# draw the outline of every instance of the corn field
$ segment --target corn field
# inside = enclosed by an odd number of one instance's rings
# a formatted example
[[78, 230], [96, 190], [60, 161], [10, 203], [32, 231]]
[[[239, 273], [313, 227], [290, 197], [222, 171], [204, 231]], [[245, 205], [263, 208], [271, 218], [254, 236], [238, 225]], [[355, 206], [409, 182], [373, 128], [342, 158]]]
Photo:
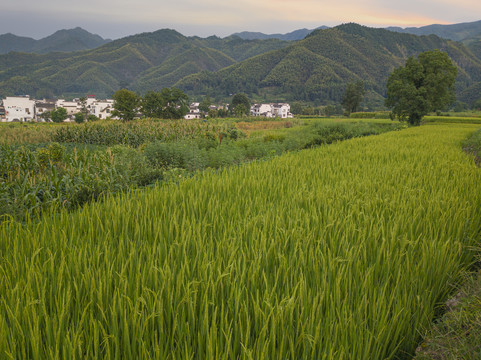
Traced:
[[44, 218], [42, 222], [24, 224], [4, 223], [0, 228], [0, 358], [27, 359], [383, 359], [410, 358], [423, 331], [462, 274], [473, 262], [481, 234], [481, 173], [473, 158], [461, 151], [461, 141], [480, 126], [472, 125], [431, 125], [365, 138], [360, 138], [216, 172], [202, 172], [175, 185], [159, 187], [89, 205], [73, 213], [61, 212]]
[[174, 121], [141, 120], [141, 121], [126, 123], [120, 123], [116, 122], [104, 124], [88, 124], [77, 126], [60, 127], [53, 133], [52, 137], [53, 141], [64, 143], [94, 144], [99, 145], [125, 145], [133, 147], [137, 147], [147, 142], [160, 141], [176, 141], [188, 139], [194, 139], [203, 137], [208, 138], [217, 139], [223, 128], [221, 125], [212, 125], [207, 122], [195, 121], [186, 121], [182, 120]]

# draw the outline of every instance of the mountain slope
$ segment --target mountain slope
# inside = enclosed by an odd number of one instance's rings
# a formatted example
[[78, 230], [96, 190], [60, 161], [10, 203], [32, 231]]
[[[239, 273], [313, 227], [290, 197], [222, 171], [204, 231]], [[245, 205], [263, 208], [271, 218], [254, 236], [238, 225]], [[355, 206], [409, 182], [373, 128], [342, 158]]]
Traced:
[[354, 24], [346, 24], [331, 29], [315, 31], [304, 39], [281, 50], [274, 51], [246, 60], [214, 73], [204, 72], [188, 76], [175, 85], [191, 93], [224, 96], [236, 92], [244, 92], [266, 99], [283, 99], [317, 101], [324, 103], [340, 101], [347, 82], [361, 80], [365, 82], [369, 98], [374, 102], [381, 103], [385, 90], [385, 84], [389, 75], [394, 68], [404, 64], [407, 57], [429, 50], [440, 49], [447, 52], [457, 64], [459, 68], [457, 87], [459, 93], [481, 80], [481, 61], [475, 57], [471, 51], [461, 44], [434, 36], [417, 36], [370, 28]]
[[27, 37], [21, 37], [11, 34], [0, 35], [0, 54], [5, 54], [12, 51], [43, 54], [51, 52], [68, 52], [92, 49], [100, 46], [110, 41], [104, 39], [98, 35], [92, 34], [81, 28], [77, 27], [78, 28], [67, 30], [60, 30], [49, 36], [39, 40], [35, 40]]
[[148, 90], [157, 90], [174, 84], [182, 78], [190, 74], [205, 70], [215, 71], [235, 63], [238, 59], [287, 46], [290, 43], [277, 40], [243, 40], [237, 37], [222, 39], [214, 37], [203, 39], [196, 37], [186, 37], [174, 30], [164, 29], [150, 33], [144, 33], [116, 40], [92, 50], [69, 53], [51, 53], [43, 55], [17, 53], [13, 52], [0, 56], [0, 96], [16, 94], [28, 94], [39, 97], [59, 95], [75, 96], [87, 93], [93, 93], [99, 96], [109, 96], [119, 88], [128, 87], [143, 93]]

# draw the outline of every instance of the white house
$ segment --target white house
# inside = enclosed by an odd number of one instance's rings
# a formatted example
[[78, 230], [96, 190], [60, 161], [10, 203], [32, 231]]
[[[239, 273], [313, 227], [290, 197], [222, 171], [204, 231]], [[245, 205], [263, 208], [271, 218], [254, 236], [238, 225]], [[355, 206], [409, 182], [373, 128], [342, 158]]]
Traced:
[[81, 107], [77, 101], [66, 101], [62, 99], [58, 99], [55, 105], [56, 108], [62, 107], [66, 109], [68, 114], [66, 115], [71, 116], [81, 111]]
[[45, 112], [50, 112], [55, 109], [55, 107], [56, 101], [54, 100], [42, 99], [44, 100], [37, 100], [35, 101], [36, 109], [37, 121], [46, 121], [42, 119], [42, 114]]
[[113, 118], [111, 114], [111, 113], [114, 109], [113, 107], [114, 103], [114, 99], [107, 99], [105, 100], [99, 100], [91, 103], [91, 104], [87, 106], [90, 107], [90, 113], [94, 115], [100, 119], [105, 119], [110, 117]]
[[17, 96], [15, 97], [7, 97], [3, 100], [3, 104], [5, 111], [5, 122], [19, 121], [17, 122], [31, 121], [35, 119], [36, 113], [35, 101], [30, 99], [28, 96]]
[[254, 104], [251, 108], [251, 115], [254, 116], [260, 116], [269, 118], [273, 117], [273, 113], [272, 104]]
[[286, 103], [279, 103], [277, 104], [273, 104], [273, 108], [274, 116], [281, 118], [291, 118], [293, 117], [291, 113], [290, 112], [290, 105]]
[[275, 104], [254, 104], [251, 108], [251, 116], [260, 116], [270, 118], [274, 117], [285, 118], [291, 118], [294, 116], [290, 112], [290, 105], [286, 103], [279, 103]]
[[201, 115], [200, 116], [200, 112], [191, 112], [187, 113], [184, 117], [184, 119], [190, 120], [193, 119], [200, 119]]

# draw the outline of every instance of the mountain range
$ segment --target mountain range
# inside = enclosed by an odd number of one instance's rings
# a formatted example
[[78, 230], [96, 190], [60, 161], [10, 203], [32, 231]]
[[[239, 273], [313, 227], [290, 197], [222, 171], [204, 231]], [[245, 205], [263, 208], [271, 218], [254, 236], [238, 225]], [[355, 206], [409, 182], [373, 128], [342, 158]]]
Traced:
[[296, 30], [288, 33], [282, 34], [279, 33], [275, 34], [266, 34], [259, 32], [250, 32], [246, 31], [232, 34], [232, 36], [237, 36], [243, 39], [248, 40], [253, 40], [257, 39], [261, 40], [270, 39], [276, 39], [288, 41], [295, 41], [303, 39], [308, 35], [315, 30], [320, 29], [327, 29], [327, 26], [321, 26], [317, 28], [309, 30], [305, 28]]
[[340, 102], [346, 83], [359, 80], [364, 81], [370, 103], [380, 105], [385, 95], [385, 84], [389, 75], [393, 69], [403, 64], [408, 57], [429, 50], [439, 49], [447, 52], [458, 67], [457, 89], [458, 95], [463, 101], [471, 102], [473, 96], [478, 96], [470, 89], [478, 87], [481, 80], [481, 59], [477, 57], [462, 43], [440, 38], [434, 35], [420, 36], [367, 27], [356, 24], [345, 24], [333, 28], [314, 31], [304, 39], [294, 43], [285, 48], [260, 55], [232, 65], [216, 72], [205, 72], [189, 75], [175, 85], [190, 93], [205, 94], [215, 98], [237, 92], [245, 92], [251, 96], [263, 99], [276, 99], [330, 102]]
[[470, 42], [475, 39], [481, 39], [481, 20], [474, 22], [445, 25], [436, 24], [420, 27], [410, 27], [406, 28], [394, 27], [388, 27], [387, 30], [412, 34], [417, 35], [429, 35], [433, 34], [446, 39], [465, 42]]
[[104, 39], [98, 35], [92, 34], [78, 26], [77, 28], [66, 30], [60, 30], [49, 36], [38, 40], [32, 38], [19, 36], [9, 33], [0, 35], [0, 54], [6, 54], [12, 51], [43, 54], [56, 51], [63, 52], [68, 52], [92, 49], [112, 41], [108, 39]]
[[355, 24], [346, 24], [331, 28], [323, 28], [310, 32], [303, 40], [289, 41], [273, 38], [248, 40], [235, 35], [224, 38], [213, 36], [207, 38], [187, 37], [174, 30], [167, 29], [134, 35], [106, 43], [93, 49], [70, 52], [54, 52], [43, 54], [12, 52], [0, 56], [0, 96], [19, 94], [29, 94], [36, 97], [75, 96], [95, 94], [99, 97], [107, 97], [120, 88], [128, 88], [144, 94], [147, 90], [159, 90], [164, 87], [176, 86], [197, 98], [208, 95], [216, 99], [225, 99], [235, 92], [245, 92], [255, 99], [270, 101], [277, 100], [301, 100], [322, 103], [339, 102], [346, 85], [350, 81], [363, 80], [367, 90], [367, 101], [374, 106], [382, 104], [387, 77], [394, 68], [403, 64], [408, 57], [431, 49], [441, 49], [449, 54], [458, 67], [457, 91], [459, 99], [470, 102], [480, 97], [481, 84], [481, 41], [476, 39], [475, 27], [478, 23], [472, 23], [463, 30], [466, 37], [461, 36], [461, 27], [451, 28], [466, 44], [441, 38], [435, 35], [420, 36], [402, 32], [371, 28]]

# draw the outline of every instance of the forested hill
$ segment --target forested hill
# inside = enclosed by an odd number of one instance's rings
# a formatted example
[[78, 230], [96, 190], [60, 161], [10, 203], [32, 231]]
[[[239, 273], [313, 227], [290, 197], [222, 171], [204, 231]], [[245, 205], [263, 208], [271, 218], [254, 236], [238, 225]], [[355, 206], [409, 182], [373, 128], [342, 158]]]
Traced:
[[469, 89], [481, 81], [481, 60], [475, 57], [471, 51], [462, 44], [434, 36], [418, 36], [365, 27], [355, 24], [345, 24], [334, 28], [314, 31], [303, 40], [297, 42], [283, 49], [266, 53], [233, 65], [217, 72], [204, 72], [190, 75], [175, 85], [190, 93], [222, 96], [243, 91], [253, 96], [268, 100], [275, 99], [318, 101], [322, 103], [339, 102], [345, 89], [346, 83], [358, 80], [364, 81], [368, 92], [368, 99], [373, 103], [381, 103], [385, 90], [385, 86], [388, 76], [394, 68], [404, 64], [408, 57], [428, 50], [439, 49], [447, 52], [459, 68], [457, 83], [457, 90], [463, 101], [472, 101], [468, 97]]
[[124, 86], [143, 93], [148, 90], [158, 90], [164, 87], [171, 86], [187, 75], [205, 70], [215, 71], [251, 56], [287, 46], [291, 43], [275, 39], [267, 40], [244, 40], [238, 37], [230, 37], [223, 39], [212, 37], [204, 39], [196, 37], [186, 37], [174, 30], [164, 29], [155, 32], [138, 34], [113, 41], [92, 50], [69, 53], [51, 53], [43, 55], [12, 52], [5, 55], [0, 55], [0, 96], [19, 94], [28, 94], [39, 98], [57, 96], [78, 96], [88, 93], [103, 97], [111, 96], [113, 92]]
[[98, 35], [93, 34], [81, 28], [77, 27], [77, 28], [65, 30], [60, 30], [49, 36], [38, 40], [26, 37], [17, 36], [9, 33], [7, 34], [0, 35], [0, 54], [5, 54], [11, 51], [45, 54], [45, 53], [58, 51], [63, 52], [68, 52], [93, 49], [111, 41], [112, 40], [104, 39]]

